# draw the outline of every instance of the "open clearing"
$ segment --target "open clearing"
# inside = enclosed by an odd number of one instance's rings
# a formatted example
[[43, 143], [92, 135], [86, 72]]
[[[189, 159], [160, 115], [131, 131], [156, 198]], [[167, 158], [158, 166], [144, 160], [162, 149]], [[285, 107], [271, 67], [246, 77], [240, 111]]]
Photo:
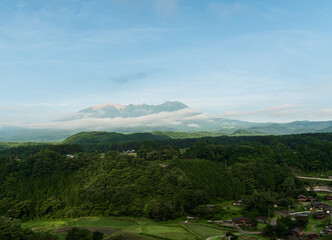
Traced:
[[240, 239], [257, 239], [261, 236], [251, 236], [253, 238], [248, 238], [249, 235], [239, 233], [237, 229], [224, 227], [219, 225], [200, 222], [195, 222], [185, 223], [176, 221], [162, 222], [156, 222], [146, 219], [132, 219], [110, 218], [91, 217], [89, 218], [69, 219], [59, 220], [46, 220], [30, 221], [21, 224], [25, 228], [31, 228], [35, 231], [46, 232], [50, 232], [58, 236], [60, 240], [65, 239], [66, 234], [74, 227], [83, 228], [87, 229], [93, 232], [96, 231], [104, 232], [105, 239], [109, 239], [111, 237], [122, 235], [121, 238], [125, 237], [125, 239], [163, 239], [167, 240], [171, 239], [182, 240], [191, 240], [204, 239], [215, 236], [225, 236], [228, 231], [236, 234], [236, 235], [240, 234]]
[[196, 240], [197, 236], [183, 228], [180, 224], [172, 222], [167, 223], [159, 223], [148, 220], [139, 220], [137, 221], [129, 219], [105, 218], [92, 217], [90, 218], [86, 218], [62, 220], [29, 221], [21, 224], [26, 228], [31, 228], [35, 231], [43, 231], [51, 232], [61, 238], [59, 239], [64, 239], [67, 232], [68, 232], [74, 227], [89, 229], [91, 231], [99, 231], [105, 234], [106, 239], [111, 236], [115, 236], [120, 235], [128, 237], [128, 239], [152, 239], [150, 238], [166, 239]]
[[[107, 236], [108, 235], [110, 235], [120, 230], [121, 229], [109, 228], [93, 227], [77, 227], [83, 229], [87, 229], [91, 231], [91, 232], [98, 231], [103, 233]], [[67, 228], [62, 228], [55, 231], [53, 233], [57, 234], [61, 234], [68, 233], [74, 227], [65, 227]]]
[[212, 236], [220, 236], [225, 235], [227, 231], [225, 230], [219, 229], [216, 227], [204, 226], [206, 225], [193, 223], [192, 223], [185, 224], [185, 228], [186, 227], [196, 234], [200, 236], [201, 238], [205, 239]]

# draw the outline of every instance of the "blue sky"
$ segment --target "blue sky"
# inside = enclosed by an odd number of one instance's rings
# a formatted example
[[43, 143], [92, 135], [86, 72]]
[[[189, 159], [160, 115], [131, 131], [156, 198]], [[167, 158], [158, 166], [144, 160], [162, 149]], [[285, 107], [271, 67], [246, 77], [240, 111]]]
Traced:
[[0, 117], [2, 122], [29, 121], [43, 121], [52, 119], [64, 113], [74, 112], [86, 107], [107, 102], [123, 104], [136, 103], [159, 104], [165, 101], [181, 101], [193, 108], [215, 116], [261, 122], [268, 121], [282, 122], [296, 120], [332, 120], [332, 14], [332, 1], [326, 0], [242, 0], [237, 1], [223, 0], [53, 0], [46, 1], [38, 0], [1, 0], [0, 5]]

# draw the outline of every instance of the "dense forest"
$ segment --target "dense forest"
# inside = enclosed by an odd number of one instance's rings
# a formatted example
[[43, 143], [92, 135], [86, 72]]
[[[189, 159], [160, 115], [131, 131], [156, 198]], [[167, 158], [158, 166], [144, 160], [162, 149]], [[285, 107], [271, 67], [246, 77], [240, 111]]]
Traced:
[[[42, 217], [59, 218], [89, 216], [122, 216], [145, 217], [161, 221], [192, 215], [206, 218], [219, 219], [224, 211], [217, 206], [212, 209], [206, 208], [205, 204], [215, 204], [228, 200], [237, 200], [242, 199], [245, 205], [243, 212], [246, 216], [252, 217], [273, 215], [273, 204], [277, 198], [286, 206], [292, 205], [297, 195], [301, 194], [308, 195], [303, 182], [296, 178], [292, 170], [305, 171], [330, 171], [332, 167], [332, 134], [309, 134], [305, 135], [240, 137], [225, 137], [172, 140], [135, 141], [95, 144], [39, 144], [20, 146], [2, 146], [0, 160], [0, 216], [24, 220], [34, 219]], [[123, 153], [122, 150], [135, 149], [136, 153]]]
[[[161, 139], [148, 133], [136, 134], [131, 134], [126, 138], [123, 134], [100, 132], [93, 132], [91, 133], [81, 133], [70, 137], [62, 143], [56, 144], [46, 144], [28, 143], [22, 144], [4, 143], [0, 144], [0, 155], [21, 159], [29, 157], [41, 151], [46, 150], [54, 151], [62, 155], [76, 153], [105, 153], [109, 151], [114, 151], [121, 152], [133, 149], [140, 152], [149, 151], [150, 153], [146, 160], [151, 160], [158, 157], [152, 155], [162, 149], [189, 149], [181, 158], [199, 158], [208, 159], [215, 162], [225, 162], [229, 164], [241, 157], [245, 157], [259, 155], [264, 155], [275, 160], [277, 164], [285, 163], [290, 167], [305, 171], [327, 171], [332, 170], [330, 165], [331, 159], [332, 133], [326, 133], [301, 134], [293, 135], [271, 136], [243, 136], [231, 137], [227, 136], [179, 139]], [[97, 137], [101, 140], [95, 141]]]

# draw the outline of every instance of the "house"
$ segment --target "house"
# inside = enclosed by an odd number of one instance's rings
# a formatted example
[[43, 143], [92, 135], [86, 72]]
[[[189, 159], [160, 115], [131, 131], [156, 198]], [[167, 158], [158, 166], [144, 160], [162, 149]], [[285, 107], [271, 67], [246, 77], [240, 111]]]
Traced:
[[311, 203], [311, 206], [315, 209], [324, 209], [325, 207], [329, 207], [331, 206], [325, 203], [319, 202], [318, 201], [316, 202]]
[[258, 217], [257, 219], [259, 223], [261, 223], [268, 224], [269, 222], [269, 218], [267, 217]]
[[307, 221], [309, 217], [310, 216], [306, 213], [299, 213], [295, 215], [295, 218], [299, 220]]
[[323, 212], [315, 212], [313, 215], [315, 219], [321, 220], [321, 219], [325, 218], [325, 216]]
[[298, 195], [297, 198], [299, 202], [306, 202], [307, 201], [307, 197], [303, 195]]
[[252, 221], [250, 218], [246, 217], [236, 217], [232, 219], [232, 222], [237, 225], [249, 225], [253, 222]]
[[276, 200], [274, 204], [274, 206], [276, 209], [281, 202], [280, 198], [279, 200]]
[[309, 201], [312, 202], [316, 201], [315, 197], [311, 196], [308, 196], [307, 199], [308, 203]]
[[326, 226], [324, 230], [321, 231], [321, 234], [325, 235], [330, 234], [332, 234], [332, 225], [327, 225], [329, 226]]
[[309, 239], [315, 240], [319, 239], [319, 235], [316, 233], [309, 233], [308, 236]]
[[232, 205], [237, 206], [242, 206], [243, 204], [242, 200], [239, 200], [232, 203], [234, 204]]
[[332, 201], [332, 196], [328, 195], [326, 195], [325, 198], [325, 200], [330, 201]]
[[323, 209], [325, 214], [331, 214], [332, 212], [332, 207], [324, 207], [324, 209]]
[[295, 217], [300, 218], [307, 218], [310, 216], [306, 213], [297, 213], [295, 216]]
[[323, 230], [319, 233], [322, 235], [326, 235], [330, 233], [326, 230]]
[[302, 237], [304, 234], [303, 230], [300, 228], [298, 227], [293, 229], [292, 228], [291, 233], [292, 235], [298, 237]]

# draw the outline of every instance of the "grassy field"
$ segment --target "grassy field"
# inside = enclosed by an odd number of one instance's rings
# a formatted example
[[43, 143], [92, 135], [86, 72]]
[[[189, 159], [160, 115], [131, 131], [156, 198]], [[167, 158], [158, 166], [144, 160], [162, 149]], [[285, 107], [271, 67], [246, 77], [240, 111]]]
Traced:
[[31, 228], [35, 231], [49, 232], [52, 233], [60, 238], [60, 240], [65, 239], [66, 234], [64, 233], [72, 227], [86, 228], [92, 231], [100, 231], [105, 232], [105, 239], [111, 236], [122, 235], [129, 239], [168, 239], [191, 240], [197, 240], [196, 236], [188, 231], [180, 224], [176, 222], [157, 223], [150, 220], [134, 220], [128, 219], [106, 218], [91, 217], [91, 218], [70, 219], [60, 220], [39, 220], [26, 222], [22, 223], [22, 227], [27, 228]]
[[258, 223], [257, 228], [258, 231], [263, 231], [263, 230], [266, 226], [268, 224]]
[[85, 219], [80, 219], [76, 221], [75, 222], [75, 226], [84, 227], [108, 227], [124, 229], [131, 227], [137, 227], [140, 225], [135, 221], [123, 219], [102, 218], [87, 218]]
[[262, 240], [266, 240], [270, 238], [263, 237], [262, 235], [241, 235], [243, 236], [239, 236], [239, 239], [254, 240], [258, 239]]
[[56, 229], [69, 226], [71, 225], [73, 221], [67, 220], [36, 220], [32, 221], [24, 222], [21, 224], [23, 228], [28, 228], [32, 229], [36, 231], [47, 231]]
[[309, 232], [307, 233], [314, 232], [320, 232], [318, 231], [323, 230], [323, 227], [321, 226], [322, 222], [322, 220], [318, 220], [316, 219], [312, 216], [309, 217], [309, 222], [307, 228], [306, 226], [305, 232]]
[[200, 236], [201, 238], [205, 239], [212, 236], [221, 236], [226, 234], [227, 230], [222, 229], [218, 229], [218, 227], [209, 226], [201, 224], [193, 223], [192, 223], [185, 224], [185, 228], [186, 227], [196, 234]]
[[320, 200], [319, 201], [327, 204], [331, 206], [332, 206], [332, 202], [328, 200], [325, 200], [325, 196], [328, 195], [332, 195], [332, 193], [317, 192], [317, 196], [322, 199]]
[[[86, 228], [93, 232], [94, 231], [99, 231], [103, 232], [106, 240], [113, 236], [117, 236], [122, 235], [125, 239], [138, 240], [156, 239], [175, 240], [194, 240], [205, 239], [214, 236], [224, 236], [228, 232], [232, 232], [236, 234], [240, 234], [237, 229], [224, 227], [217, 224], [211, 224], [201, 221], [196, 222], [184, 223], [180, 220], [175, 220], [167, 222], [156, 222], [146, 219], [134, 219], [108, 218], [91, 217], [87, 218], [72, 219], [56, 220], [36, 220], [22, 223], [22, 227], [27, 228], [32, 228], [34, 231], [49, 232], [59, 237], [60, 240], [65, 239], [67, 232], [73, 227]], [[250, 236], [242, 235], [241, 234], [240, 239], [264, 239], [257, 236], [252, 236], [252, 238], [247, 238]]]
[[171, 239], [190, 240], [196, 240], [197, 238], [195, 235], [189, 232], [179, 224], [175, 225], [171, 224], [170, 225], [158, 224], [151, 224], [146, 226], [145, 231], [144, 233], [148, 234], [152, 236], [157, 236], [166, 238]]

